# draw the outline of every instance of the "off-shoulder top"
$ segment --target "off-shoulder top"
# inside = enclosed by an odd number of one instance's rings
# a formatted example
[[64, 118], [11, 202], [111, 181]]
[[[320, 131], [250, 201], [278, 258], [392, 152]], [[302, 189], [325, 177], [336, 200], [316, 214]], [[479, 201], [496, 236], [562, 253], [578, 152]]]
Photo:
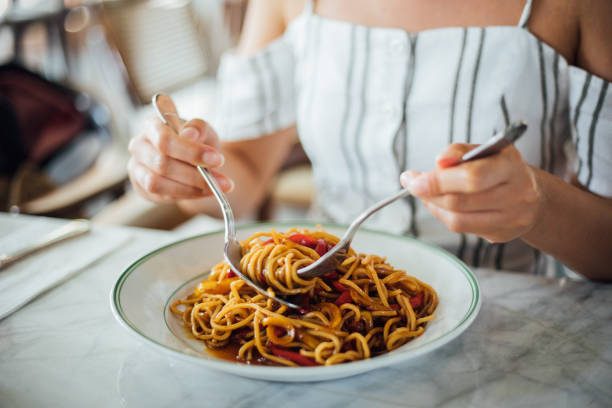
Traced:
[[[317, 192], [316, 207], [319, 217], [346, 224], [369, 205], [399, 190], [399, 174], [406, 169], [425, 171], [434, 168], [436, 155], [452, 142], [481, 143], [513, 121], [522, 120], [528, 123], [528, 132], [515, 144], [527, 162], [564, 178], [574, 174], [587, 189], [602, 196], [612, 197], [612, 94], [607, 81], [570, 64], [555, 50], [532, 34], [527, 27], [532, 1], [528, 0], [518, 26], [460, 27], [432, 29], [414, 33], [394, 28], [370, 27], [317, 16], [310, 1], [302, 14], [291, 22], [283, 36], [256, 54], [248, 57], [228, 54], [222, 58], [219, 74], [221, 97], [218, 119], [220, 136], [227, 141], [258, 137], [296, 124], [303, 145], [312, 163]], [[418, 237], [446, 248], [473, 265], [543, 273], [551, 270], [544, 257], [520, 240], [494, 245], [474, 235], [452, 233], [417, 200], [409, 198], [389, 206], [368, 221], [369, 227]]]

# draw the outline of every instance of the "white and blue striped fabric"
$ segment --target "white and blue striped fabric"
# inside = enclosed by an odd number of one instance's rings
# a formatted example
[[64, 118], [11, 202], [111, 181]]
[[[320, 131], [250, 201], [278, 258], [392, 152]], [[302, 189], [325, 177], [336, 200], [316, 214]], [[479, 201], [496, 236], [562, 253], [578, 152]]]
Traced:
[[[406, 169], [423, 171], [433, 169], [436, 155], [453, 142], [482, 143], [513, 120], [527, 121], [529, 131], [515, 144], [527, 162], [567, 179], [574, 173], [583, 185], [596, 194], [612, 198], [612, 96], [608, 82], [569, 64], [560, 54], [526, 29], [532, 3], [528, 0], [518, 26], [466, 27], [441, 28], [412, 33], [393, 28], [369, 27], [321, 17], [313, 13], [311, 2], [301, 15], [291, 22], [283, 36], [253, 56], [245, 57], [228, 54], [223, 57], [219, 73], [222, 100], [219, 114], [221, 138], [227, 141], [252, 138], [297, 124], [301, 141], [312, 162], [317, 191], [316, 206], [320, 216], [341, 223], [347, 223], [369, 205], [396, 192], [399, 187], [399, 174]], [[397, 233], [410, 234], [446, 248], [473, 265], [541, 273], [551, 268], [544, 265], [546, 258], [519, 240], [503, 244], [491, 244], [473, 235], [451, 233], [416, 200], [406, 199], [378, 212], [369, 223], [369, 227]]]

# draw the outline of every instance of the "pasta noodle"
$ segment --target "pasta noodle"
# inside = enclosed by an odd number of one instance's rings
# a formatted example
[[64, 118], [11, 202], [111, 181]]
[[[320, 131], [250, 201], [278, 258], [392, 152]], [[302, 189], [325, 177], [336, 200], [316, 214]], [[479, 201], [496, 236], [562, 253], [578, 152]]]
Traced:
[[269, 298], [257, 293], [233, 273], [224, 261], [214, 266], [208, 279], [199, 283], [191, 295], [172, 304], [171, 311], [183, 320], [185, 327], [210, 350], [229, 350], [230, 358], [247, 363], [294, 366], [315, 365], [329, 365], [364, 359], [392, 350], [423, 334], [427, 322], [434, 318], [433, 313], [438, 303], [437, 294], [430, 286], [389, 265], [384, 258], [374, 255], [357, 254], [351, 248], [346, 259], [335, 271], [321, 277], [305, 279], [298, 277], [297, 270], [315, 261], [338, 242], [338, 238], [319, 229], [310, 231], [293, 228], [283, 234], [275, 231], [257, 233], [241, 243], [243, 250], [240, 268], [251, 279], [271, 292], [302, 306], [299, 310], [288, 308]]

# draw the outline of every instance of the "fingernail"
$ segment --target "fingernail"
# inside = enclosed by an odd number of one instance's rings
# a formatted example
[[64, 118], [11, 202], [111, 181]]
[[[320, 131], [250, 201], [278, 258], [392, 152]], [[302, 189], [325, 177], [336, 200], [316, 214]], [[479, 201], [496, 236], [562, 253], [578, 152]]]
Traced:
[[400, 174], [400, 183], [404, 188], [408, 188], [411, 181], [412, 180], [420, 175], [422, 173], [412, 170], [407, 170]]
[[459, 158], [457, 157], [442, 157], [437, 160], [437, 163], [438, 167], [442, 168], [446, 168], [451, 167], [455, 165], [459, 162]]
[[229, 192], [233, 191], [235, 186], [233, 181], [231, 179], [223, 178], [219, 178], [218, 181], [220, 186], [225, 192]]
[[224, 160], [225, 160], [223, 156], [217, 153], [209, 151], [208, 151], [204, 153], [202, 157], [203, 161], [206, 166], [215, 167], [221, 166], [224, 162]]
[[412, 176], [409, 172], [403, 172], [400, 176], [400, 183], [404, 188], [408, 188], [413, 177]]
[[187, 128], [183, 129], [180, 134], [180, 136], [188, 140], [195, 141], [199, 138], [199, 133], [197, 129], [190, 127]]
[[423, 175], [415, 178], [410, 179], [408, 184], [408, 188], [413, 194], [418, 195], [427, 195], [429, 192], [429, 184]]

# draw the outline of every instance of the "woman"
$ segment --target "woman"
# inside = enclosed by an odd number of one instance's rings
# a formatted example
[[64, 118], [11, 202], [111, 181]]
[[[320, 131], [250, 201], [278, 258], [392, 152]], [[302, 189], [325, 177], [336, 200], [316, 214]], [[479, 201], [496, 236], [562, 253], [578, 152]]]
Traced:
[[[608, 90], [612, 74], [612, 3], [602, 0], [560, 2], [553, 0], [484, 0], [423, 2], [415, 0], [387, 0], [383, 3], [361, 0], [281, 1], [251, 0], [238, 55], [225, 55], [220, 68], [222, 129], [222, 145], [210, 125], [199, 119], [186, 122], [178, 135], [156, 120], [131, 143], [129, 173], [136, 190], [152, 201], [177, 201], [185, 211], [215, 213], [218, 209], [205, 184], [192, 165], [201, 164], [216, 169], [226, 162], [216, 173], [225, 192], [237, 187], [229, 196], [238, 215], [250, 212], [261, 202], [268, 185], [294, 141], [295, 125], [311, 161], [318, 190], [317, 206], [327, 217], [345, 224], [368, 205], [398, 190], [398, 179], [420, 199], [398, 202], [377, 214], [371, 226], [402, 233], [410, 233], [454, 251], [460, 257], [475, 265], [540, 272], [546, 268], [539, 251], [546, 252], [587, 278], [611, 280], [612, 198], [612, 91]], [[528, 131], [515, 145], [494, 156], [454, 167], [455, 159], [516, 119], [528, 122]]]

